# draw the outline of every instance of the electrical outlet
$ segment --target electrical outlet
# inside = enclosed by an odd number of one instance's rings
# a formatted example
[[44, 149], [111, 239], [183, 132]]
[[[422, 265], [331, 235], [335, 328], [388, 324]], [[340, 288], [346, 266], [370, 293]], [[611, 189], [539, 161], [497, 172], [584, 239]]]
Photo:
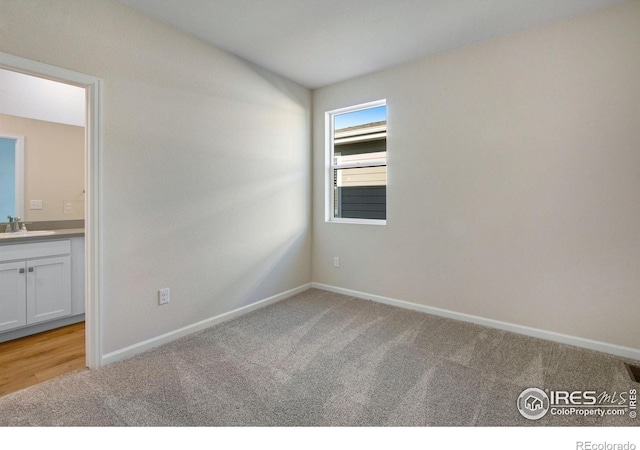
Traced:
[[338, 267], [340, 267], [340, 258], [338, 257], [334, 257], [333, 260], [333, 266], [337, 268]]
[[163, 288], [165, 289], [160, 289], [158, 292], [158, 301], [159, 305], [161, 305], [166, 304], [170, 302], [170, 289], [168, 288]]
[[42, 200], [30, 200], [30, 210], [42, 210], [43, 208], [43, 204]]

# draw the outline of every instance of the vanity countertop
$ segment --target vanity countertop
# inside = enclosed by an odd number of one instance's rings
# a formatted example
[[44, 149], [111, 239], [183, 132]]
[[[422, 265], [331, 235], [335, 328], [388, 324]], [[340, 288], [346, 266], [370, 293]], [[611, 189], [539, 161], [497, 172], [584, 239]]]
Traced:
[[84, 236], [85, 232], [84, 228], [73, 228], [67, 229], [50, 230], [51, 234], [43, 235], [33, 234], [35, 235], [28, 235], [17, 233], [10, 237], [5, 237], [5, 233], [0, 233], [0, 246], [8, 244], [21, 243], [26, 242], [57, 239], [71, 237]]

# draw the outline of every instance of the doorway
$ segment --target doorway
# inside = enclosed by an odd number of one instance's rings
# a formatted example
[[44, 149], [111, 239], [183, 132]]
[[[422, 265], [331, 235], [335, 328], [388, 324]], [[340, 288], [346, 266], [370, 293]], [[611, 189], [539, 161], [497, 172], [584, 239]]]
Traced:
[[88, 368], [96, 368], [102, 365], [102, 334], [100, 318], [101, 305], [100, 262], [100, 220], [101, 204], [100, 180], [101, 170], [100, 164], [101, 140], [101, 113], [102, 81], [95, 77], [0, 52], [0, 68], [85, 89], [86, 113], [85, 154], [85, 197], [84, 204], [85, 236], [84, 256], [85, 302], [85, 363]]

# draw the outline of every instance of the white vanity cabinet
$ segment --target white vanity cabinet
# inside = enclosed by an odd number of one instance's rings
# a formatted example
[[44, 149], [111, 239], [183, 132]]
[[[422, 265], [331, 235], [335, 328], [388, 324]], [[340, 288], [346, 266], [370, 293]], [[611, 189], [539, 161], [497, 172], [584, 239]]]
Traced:
[[0, 263], [0, 332], [8, 330], [26, 325], [26, 291], [25, 262], [11, 262], [9, 263]]
[[72, 311], [71, 278], [71, 240], [56, 240], [0, 246], [0, 332], [31, 325], [71, 315]]

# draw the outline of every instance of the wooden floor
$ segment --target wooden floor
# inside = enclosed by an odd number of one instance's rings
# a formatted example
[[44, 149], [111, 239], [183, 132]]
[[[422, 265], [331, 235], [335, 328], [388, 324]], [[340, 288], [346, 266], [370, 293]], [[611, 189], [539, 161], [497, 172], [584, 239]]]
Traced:
[[23, 389], [30, 386], [74, 370], [85, 368], [85, 324], [82, 322], [49, 331], [6, 342], [0, 344], [0, 396]]

